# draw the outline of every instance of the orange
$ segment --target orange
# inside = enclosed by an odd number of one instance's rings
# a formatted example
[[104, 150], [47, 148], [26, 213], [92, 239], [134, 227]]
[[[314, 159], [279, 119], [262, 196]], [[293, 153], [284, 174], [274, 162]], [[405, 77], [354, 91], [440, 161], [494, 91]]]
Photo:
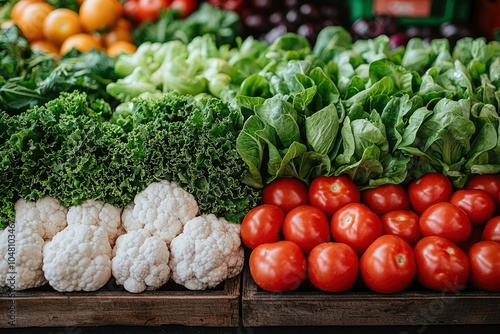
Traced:
[[46, 2], [43, 0], [20, 0], [12, 7], [10, 15], [10, 18], [15, 21], [19, 20], [20, 17], [26, 6], [30, 4], [35, 3]]
[[127, 19], [123, 17], [120, 17], [117, 21], [115, 26], [114, 29], [120, 29], [132, 31], [133, 26], [131, 22]]
[[107, 54], [110, 56], [115, 56], [120, 54], [121, 53], [134, 53], [137, 49], [137, 47], [133, 44], [129, 42], [125, 41], [117, 41], [113, 43], [107, 48]]
[[59, 54], [59, 47], [53, 43], [49, 41], [45, 40], [38, 40], [31, 43], [30, 44], [30, 48], [34, 51], [39, 51], [45, 53], [52, 54], [58, 56]]
[[44, 38], [43, 33], [43, 23], [48, 14], [56, 8], [47, 3], [40, 2], [36, 3], [28, 4], [24, 9], [20, 16], [16, 21], [19, 27], [24, 35], [30, 42], [32, 41], [39, 40]]
[[93, 36], [89, 34], [85, 33], [79, 33], [70, 36], [64, 41], [60, 48], [60, 54], [63, 55], [70, 51], [74, 48], [81, 52], [88, 52], [94, 49], [101, 49], [101, 46], [98, 40]]
[[80, 22], [78, 14], [74, 11], [69, 9], [63, 8], [57, 8], [48, 14], [44, 21], [43, 28], [43, 33], [46, 39], [58, 45], [62, 44], [66, 38], [72, 35], [83, 32], [83, 28]]
[[80, 20], [82, 25], [87, 32], [93, 32], [97, 31], [101, 32], [110, 30], [114, 27], [120, 16], [119, 9], [115, 2], [117, 0], [84, 0], [79, 9]]
[[114, 43], [118, 41], [125, 41], [131, 43], [133, 43], [133, 36], [131, 31], [129, 30], [119, 28], [115, 28], [104, 36], [104, 43], [106, 47], [108, 47]]

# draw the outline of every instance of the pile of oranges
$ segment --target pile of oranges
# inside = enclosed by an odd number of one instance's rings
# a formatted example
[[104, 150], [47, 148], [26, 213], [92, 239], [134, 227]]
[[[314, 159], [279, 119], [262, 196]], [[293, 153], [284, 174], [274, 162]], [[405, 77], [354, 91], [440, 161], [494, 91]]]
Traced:
[[31, 49], [62, 56], [74, 48], [82, 52], [87, 52], [93, 49], [99, 49], [107, 52], [111, 57], [123, 52], [132, 53], [137, 49], [133, 42], [132, 25], [123, 15], [123, 9], [121, 3], [117, 0], [81, 0], [78, 12], [65, 8], [55, 8], [44, 0], [21, 0], [12, 7], [10, 18], [10, 23], [16, 24], [30, 43]]

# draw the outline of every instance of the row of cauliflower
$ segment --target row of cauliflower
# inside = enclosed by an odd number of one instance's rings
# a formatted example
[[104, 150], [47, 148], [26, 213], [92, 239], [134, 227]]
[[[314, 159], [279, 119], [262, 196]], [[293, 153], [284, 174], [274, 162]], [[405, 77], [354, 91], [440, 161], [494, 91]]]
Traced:
[[112, 277], [128, 291], [134, 293], [157, 289], [170, 280], [191, 290], [202, 290], [216, 286], [223, 281], [240, 274], [244, 263], [244, 253], [240, 237], [240, 227], [212, 214], [198, 216], [198, 204], [193, 195], [180, 188], [173, 182], [163, 181], [152, 183], [123, 209], [96, 200], [88, 200], [79, 205], [68, 208], [62, 207], [57, 199], [47, 197], [31, 203], [21, 199], [15, 205], [16, 215], [15, 222], [0, 233], [0, 285], [16, 291], [39, 287], [47, 283], [59, 292], [83, 291], [96, 291], [108, 283]]

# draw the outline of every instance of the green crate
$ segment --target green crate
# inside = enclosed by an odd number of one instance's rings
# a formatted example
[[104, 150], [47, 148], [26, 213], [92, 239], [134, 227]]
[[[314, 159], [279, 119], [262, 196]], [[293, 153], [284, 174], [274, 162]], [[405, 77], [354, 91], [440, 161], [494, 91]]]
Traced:
[[[452, 21], [461, 22], [468, 22], [470, 13], [470, 1], [466, 0], [433, 0], [431, 6], [431, 14], [427, 17], [398, 17], [398, 21], [402, 26], [417, 25], [435, 26], [446, 22]], [[373, 6], [373, 0], [351, 0], [346, 2], [350, 13], [350, 19], [351, 23], [360, 18], [365, 18], [369, 19], [374, 17]]]

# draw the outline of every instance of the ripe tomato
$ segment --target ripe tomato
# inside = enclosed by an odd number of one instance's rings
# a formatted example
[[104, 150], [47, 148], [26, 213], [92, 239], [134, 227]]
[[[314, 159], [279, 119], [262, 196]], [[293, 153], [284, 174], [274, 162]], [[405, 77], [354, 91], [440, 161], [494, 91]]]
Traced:
[[456, 245], [447, 239], [439, 236], [429, 236], [421, 239], [414, 248], [415, 255], [417, 266], [416, 280], [423, 286], [429, 289], [439, 291], [458, 291], [465, 288], [468, 279], [470, 268], [467, 254]]
[[301, 285], [305, 278], [307, 266], [306, 257], [298, 245], [291, 241], [283, 240], [273, 243], [268, 243], [257, 246], [251, 253], [249, 259], [249, 266], [251, 275], [256, 284], [261, 288], [267, 291], [274, 292], [280, 292], [296, 290]]
[[307, 271], [310, 282], [318, 289], [329, 292], [339, 292], [349, 290], [357, 281], [359, 265], [358, 257], [354, 250], [346, 244], [334, 242], [325, 242], [314, 247], [309, 254], [307, 259], [308, 267]]
[[240, 232], [242, 241], [249, 249], [253, 249], [261, 244], [277, 241], [285, 216], [284, 212], [277, 206], [269, 204], [263, 204], [251, 209], [247, 214], [246, 214], [241, 223], [241, 230]]
[[379, 217], [365, 205], [360, 203], [351, 203], [344, 206], [335, 213], [331, 220], [331, 230], [334, 241], [345, 243], [353, 248], [358, 255], [361, 255], [371, 243], [384, 233], [382, 223]]
[[411, 284], [416, 274], [416, 263], [414, 253], [410, 245], [400, 237], [393, 235], [383, 235], [376, 239], [366, 250], [361, 257], [360, 262], [360, 269], [361, 277], [365, 285], [370, 289], [376, 292], [383, 293], [395, 293], [403, 290]]
[[410, 244], [412, 247], [423, 237], [420, 231], [419, 222], [419, 216], [411, 210], [396, 210], [385, 213], [381, 218], [384, 234], [396, 235], [400, 237]]
[[453, 187], [451, 182], [445, 175], [435, 172], [426, 174], [412, 181], [408, 187], [408, 194], [411, 206], [416, 213], [420, 214], [427, 208], [433, 204], [440, 202], [445, 202], [449, 200], [453, 192]]
[[481, 240], [488, 241], [495, 241], [499, 243], [500, 243], [500, 216], [495, 216], [488, 221], [484, 227], [482, 234]]
[[285, 239], [296, 243], [306, 255], [316, 246], [321, 243], [330, 241], [330, 229], [328, 220], [325, 214], [318, 208], [308, 205], [303, 205], [293, 209], [287, 213], [283, 222], [283, 235]]
[[88, 52], [94, 49], [101, 49], [101, 46], [98, 40], [92, 35], [85, 33], [79, 33], [81, 34], [76, 34], [69, 37], [64, 41], [60, 48], [60, 54], [63, 55], [70, 51], [74, 48], [81, 52]]
[[481, 241], [471, 246], [468, 254], [470, 265], [470, 275], [469, 279], [471, 286], [476, 289], [490, 291], [500, 291], [500, 244], [492, 241]]
[[464, 189], [455, 191], [451, 197], [449, 202], [463, 210], [467, 215], [472, 225], [478, 225], [486, 223], [493, 215], [495, 210], [495, 202], [486, 191], [479, 189]]
[[184, 18], [188, 16], [196, 10], [198, 6], [198, 1], [196, 0], [173, 0], [170, 5], [170, 8], [175, 8], [179, 10], [180, 11], [180, 15]]
[[500, 202], [499, 196], [500, 198], [500, 174], [485, 174], [481, 175], [476, 175], [470, 178], [466, 184], [465, 189], [480, 189], [485, 191], [491, 195], [496, 204], [498, 210], [500, 206], [499, 204]]
[[332, 217], [336, 211], [345, 205], [351, 203], [360, 202], [360, 191], [354, 182], [347, 175], [341, 175], [337, 176], [321, 176], [314, 179], [309, 186], [309, 200], [310, 204], [322, 210], [328, 217]]
[[170, 0], [127, 0], [124, 5], [124, 10], [125, 14], [133, 19], [138, 23], [142, 23], [146, 21], [153, 21], [159, 18], [162, 9], [167, 9], [170, 4]]
[[382, 185], [375, 188], [363, 190], [361, 193], [361, 202], [368, 206], [373, 211], [378, 215], [381, 216], [390, 211], [399, 210], [410, 210], [410, 205], [407, 193], [404, 187], [400, 185], [390, 184], [385, 185]]
[[43, 26], [43, 34], [45, 38], [49, 41], [54, 43], [60, 46], [64, 41], [68, 37], [75, 34], [83, 32], [83, 28], [80, 22], [79, 15], [75, 11], [65, 8], [57, 8], [50, 12], [47, 16], [44, 21]]
[[120, 17], [120, 10], [116, 3], [116, 0], [84, 0], [79, 9], [79, 15], [81, 23], [85, 30], [90, 33], [111, 30], [115, 25]]
[[272, 204], [278, 206], [286, 213], [298, 206], [309, 204], [307, 187], [304, 183], [297, 179], [291, 178], [278, 178], [263, 187], [262, 194], [262, 203]]
[[454, 205], [447, 202], [440, 202], [430, 206], [420, 215], [419, 222], [420, 230], [423, 236], [439, 236], [444, 237], [456, 244], [464, 242], [470, 236], [472, 227], [466, 213]]
[[23, 11], [20, 13], [20, 17], [15, 21], [20, 29], [27, 40], [31, 42], [44, 39], [43, 30], [43, 24], [45, 19], [51, 11], [53, 11], [55, 8], [49, 4], [44, 2], [35, 2], [25, 6]]

